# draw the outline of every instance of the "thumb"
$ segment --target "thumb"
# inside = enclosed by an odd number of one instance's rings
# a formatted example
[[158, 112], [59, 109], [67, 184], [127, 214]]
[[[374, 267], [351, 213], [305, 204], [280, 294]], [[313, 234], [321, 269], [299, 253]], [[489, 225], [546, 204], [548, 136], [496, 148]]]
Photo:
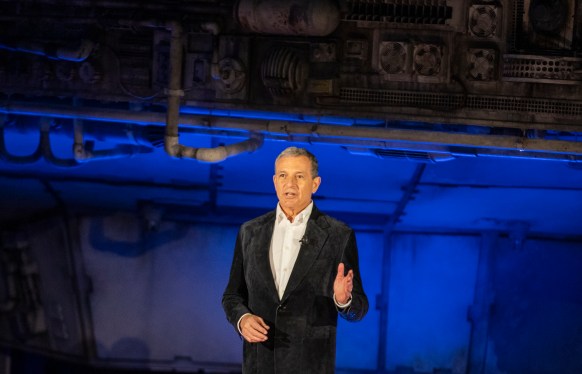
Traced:
[[338, 276], [344, 277], [344, 273], [345, 269], [344, 270], [344, 265], [343, 263], [339, 263], [337, 273]]

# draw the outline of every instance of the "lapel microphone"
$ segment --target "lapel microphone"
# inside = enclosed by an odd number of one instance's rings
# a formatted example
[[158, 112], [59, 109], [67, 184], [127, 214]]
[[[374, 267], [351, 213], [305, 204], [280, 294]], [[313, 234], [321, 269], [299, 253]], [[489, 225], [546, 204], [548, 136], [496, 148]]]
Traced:
[[299, 240], [300, 243], [304, 245], [308, 245], [309, 244], [309, 240], [308, 238], [304, 236], [305, 237], [301, 237], [303, 238]]

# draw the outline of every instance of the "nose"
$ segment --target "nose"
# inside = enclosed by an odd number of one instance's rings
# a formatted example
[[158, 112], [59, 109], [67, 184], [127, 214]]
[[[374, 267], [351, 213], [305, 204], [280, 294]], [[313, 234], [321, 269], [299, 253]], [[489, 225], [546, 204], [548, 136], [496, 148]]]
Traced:
[[297, 184], [297, 178], [293, 176], [290, 177], [286, 179], [288, 180], [286, 181], [288, 186], [296, 186]]

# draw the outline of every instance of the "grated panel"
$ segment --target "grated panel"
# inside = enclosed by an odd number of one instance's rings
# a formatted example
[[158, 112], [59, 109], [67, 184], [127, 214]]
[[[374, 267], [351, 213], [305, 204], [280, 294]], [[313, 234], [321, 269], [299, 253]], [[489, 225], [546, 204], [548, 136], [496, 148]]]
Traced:
[[508, 48], [510, 51], [514, 51], [517, 49], [518, 41], [517, 39], [520, 31], [521, 31], [521, 22], [524, 12], [524, 0], [516, 0], [514, 3], [513, 14], [511, 18], [511, 23], [510, 32], [508, 38]]
[[503, 74], [503, 78], [507, 80], [513, 80], [552, 83], [565, 83], [574, 84], [582, 82], [582, 76], [577, 72], [582, 66], [582, 58], [574, 58], [560, 57], [556, 58], [540, 56], [520, 55], [504, 55]]
[[446, 108], [457, 107], [462, 103], [462, 96], [447, 95], [432, 93], [423, 93], [395, 91], [366, 89], [350, 88], [342, 88], [340, 91], [340, 96], [343, 101], [355, 103], [384, 104], [399, 106], [424, 107], [437, 108]]
[[381, 1], [373, 0], [352, 0], [347, 2], [349, 10], [343, 19], [353, 21], [369, 21], [387, 23], [416, 24], [421, 24], [444, 25], [452, 18], [453, 7], [447, 5], [445, 0], [411, 0], [407, 1], [397, 0], [385, 0]]
[[437, 93], [410, 92], [352, 88], [341, 88], [340, 93], [340, 100], [345, 103], [370, 104], [411, 107], [444, 110], [452, 109], [487, 110], [491, 111], [546, 114], [568, 117], [582, 117], [582, 101], [569, 101], [499, 96], [485, 96]]

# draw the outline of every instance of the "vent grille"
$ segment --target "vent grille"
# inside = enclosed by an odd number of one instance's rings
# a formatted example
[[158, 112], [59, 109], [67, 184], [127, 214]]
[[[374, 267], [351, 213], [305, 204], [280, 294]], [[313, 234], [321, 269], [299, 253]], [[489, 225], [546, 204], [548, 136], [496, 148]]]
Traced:
[[509, 52], [515, 52], [521, 50], [526, 50], [535, 51], [553, 49], [561, 49], [570, 50], [575, 36], [576, 23], [575, 19], [576, 9], [576, 2], [572, 1], [552, 0], [514, 0], [511, 14], [507, 44]]
[[351, 88], [342, 88], [340, 91], [340, 97], [342, 101], [353, 103], [376, 104], [415, 107], [423, 107], [439, 109], [449, 109], [455, 107], [460, 107], [464, 98], [460, 95], [452, 95], [433, 93], [407, 92], [399, 91], [380, 90]]
[[[152, 72], [150, 67], [154, 53], [152, 45], [152, 35], [148, 33], [146, 34], [120, 35], [115, 51], [119, 67], [120, 80], [124, 87], [131, 87], [137, 89], [145, 88], [149, 89], [153, 84]], [[161, 54], [169, 56], [169, 46], [168, 44], [163, 52], [164, 46], [158, 44], [157, 55], [160, 59], [156, 62], [161, 62]], [[142, 95], [146, 92], [135, 92]]]
[[563, 116], [578, 117], [582, 116], [582, 102], [570, 102], [558, 100], [537, 99], [509, 97], [488, 97], [470, 96], [467, 101], [467, 107], [471, 109], [480, 109], [504, 111], [517, 112], [526, 112], [557, 115]]
[[344, 18], [349, 21], [369, 21], [387, 23], [416, 24], [443, 25], [452, 18], [453, 7], [447, 6], [445, 0], [352, 0], [347, 2], [349, 10]]
[[454, 94], [410, 92], [354, 88], [341, 88], [340, 93], [340, 98], [344, 103], [399, 106], [404, 107], [423, 107], [428, 109], [441, 110], [460, 109], [497, 111], [508, 112], [546, 114], [580, 118], [582, 114], [582, 102], [499, 96], [485, 96]]
[[530, 81], [550, 83], [562, 83], [577, 84], [582, 81], [582, 76], [578, 72], [582, 67], [582, 58], [569, 58], [563, 57], [559, 58], [555, 58], [539, 56], [517, 55], [504, 55], [503, 76], [504, 80], [521, 81]]
[[469, 23], [469, 30], [471, 34], [479, 38], [490, 38], [496, 36], [497, 22], [497, 9], [492, 6], [472, 6], [470, 10]]
[[524, 0], [524, 7], [527, 11], [523, 14], [523, 18], [522, 22], [528, 44], [535, 48], [550, 49], [563, 49], [567, 50], [571, 49], [574, 38], [576, 2], [563, 0]]
[[390, 74], [394, 74], [405, 73], [406, 71], [408, 48], [405, 43], [393, 42], [380, 42], [380, 65], [384, 72]]
[[489, 81], [495, 79], [495, 64], [496, 52], [491, 49], [469, 49], [467, 56], [468, 62], [468, 78], [472, 80], [481, 81]]
[[261, 65], [261, 78], [264, 85], [273, 97], [281, 97], [290, 96], [302, 90], [307, 76], [307, 65], [302, 56], [297, 53], [293, 49], [285, 47], [274, 49]]
[[513, 14], [511, 18], [511, 23], [510, 32], [508, 38], [508, 47], [510, 51], [515, 51], [518, 45], [521, 41], [517, 39], [519, 34], [521, 31], [521, 23], [524, 12], [524, 0], [515, 0], [514, 5]]
[[422, 44], [415, 46], [414, 57], [414, 69], [419, 75], [424, 76], [435, 76], [439, 74], [441, 70], [441, 66], [442, 52], [440, 47], [436, 45], [428, 44]]
[[449, 153], [432, 153], [417, 151], [406, 150], [388, 149], [374, 149], [373, 153], [378, 157], [386, 159], [405, 159], [409, 161], [424, 163], [433, 163], [452, 160], [456, 158]]

